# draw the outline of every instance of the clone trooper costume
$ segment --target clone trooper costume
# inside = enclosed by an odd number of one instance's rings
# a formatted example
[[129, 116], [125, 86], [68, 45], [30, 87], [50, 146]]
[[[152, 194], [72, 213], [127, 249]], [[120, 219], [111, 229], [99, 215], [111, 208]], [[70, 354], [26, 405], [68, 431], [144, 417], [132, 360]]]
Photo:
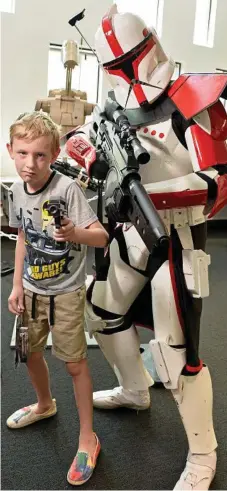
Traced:
[[[209, 295], [208, 268], [211, 258], [204, 252], [206, 216], [213, 217], [227, 202], [227, 123], [226, 112], [219, 98], [227, 96], [227, 75], [209, 74], [183, 74], [174, 83], [170, 83], [175, 64], [164, 52], [155, 31], [148, 28], [140, 18], [130, 13], [119, 14], [114, 5], [104, 18], [96, 34], [96, 49], [103, 68], [113, 90], [111, 97], [123, 108], [141, 143], [150, 154], [150, 161], [139, 169], [143, 185], [159, 213], [171, 237], [168, 257], [154, 269], [152, 258], [135, 227], [129, 223], [117, 224], [111, 236], [111, 242], [104, 261], [88, 291], [86, 319], [88, 328], [95, 337], [107, 360], [114, 370], [120, 386], [112, 390], [94, 393], [94, 407], [111, 408], [122, 406], [138, 409], [149, 408], [150, 400], [148, 388], [153, 382], [142, 362], [136, 325], [141, 324], [154, 328], [155, 338], [149, 344], [158, 374], [165, 387], [171, 390], [179, 411], [188, 438], [189, 450], [186, 466], [174, 489], [208, 489], [215, 473], [217, 443], [214, 432], [212, 414], [212, 385], [208, 368], [199, 357], [198, 352], [201, 299]], [[70, 137], [66, 145], [66, 151], [92, 175], [101, 165], [93, 147], [85, 135], [79, 133]]]

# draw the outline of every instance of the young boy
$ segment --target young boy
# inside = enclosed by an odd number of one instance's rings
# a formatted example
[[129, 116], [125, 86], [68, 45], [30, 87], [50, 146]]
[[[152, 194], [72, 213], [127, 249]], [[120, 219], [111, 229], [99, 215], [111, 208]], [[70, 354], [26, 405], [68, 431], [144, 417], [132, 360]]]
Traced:
[[[10, 126], [10, 142], [7, 146], [11, 158], [15, 161], [16, 169], [23, 181], [12, 184], [10, 198], [10, 227], [18, 227], [18, 238], [15, 255], [15, 268], [12, 291], [9, 300], [9, 309], [12, 313], [23, 316], [23, 324], [29, 327], [29, 355], [27, 363], [28, 372], [37, 396], [37, 403], [18, 410], [8, 418], [7, 425], [13, 429], [23, 427], [42, 419], [55, 415], [57, 411], [56, 402], [51, 395], [48, 369], [43, 353], [50, 327], [52, 333], [53, 353], [61, 360], [65, 362], [67, 371], [72, 377], [75, 397], [79, 415], [80, 425], [79, 448], [67, 475], [68, 482], [75, 485], [81, 485], [90, 478], [95, 467], [100, 448], [98, 437], [93, 433], [92, 384], [86, 357], [86, 341], [84, 329], [85, 277], [86, 246], [105, 247], [108, 241], [108, 235], [87, 202], [79, 186], [69, 178], [50, 170], [50, 164], [55, 161], [59, 153], [59, 129], [47, 114], [40, 112], [34, 112], [22, 116]], [[54, 226], [53, 214], [60, 215], [60, 229]]]

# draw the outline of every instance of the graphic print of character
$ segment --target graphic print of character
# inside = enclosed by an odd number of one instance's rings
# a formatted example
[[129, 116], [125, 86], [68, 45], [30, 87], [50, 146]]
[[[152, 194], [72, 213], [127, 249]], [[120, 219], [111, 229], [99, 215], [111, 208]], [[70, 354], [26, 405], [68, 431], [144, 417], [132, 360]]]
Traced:
[[68, 265], [74, 257], [69, 257], [70, 251], [74, 245], [68, 242], [57, 242], [52, 238], [54, 222], [54, 215], [51, 213], [53, 208], [59, 208], [60, 221], [67, 213], [67, 208], [65, 200], [60, 197], [53, 197], [43, 203], [41, 211], [41, 229], [40, 231], [35, 228], [31, 218], [23, 218], [23, 224], [26, 241], [26, 247], [27, 249], [29, 266], [44, 266], [48, 265], [50, 266], [59, 262], [64, 265], [58, 273], [56, 271], [56, 277], [63, 273], [65, 274], [69, 274]]

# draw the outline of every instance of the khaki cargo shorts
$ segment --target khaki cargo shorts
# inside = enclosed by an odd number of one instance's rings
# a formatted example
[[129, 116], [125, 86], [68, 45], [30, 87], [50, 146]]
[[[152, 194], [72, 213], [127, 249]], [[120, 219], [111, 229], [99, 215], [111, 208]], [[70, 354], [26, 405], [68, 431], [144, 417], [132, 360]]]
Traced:
[[29, 329], [29, 352], [38, 352], [43, 351], [46, 345], [49, 332], [51, 331], [52, 337], [52, 353], [58, 358], [66, 362], [77, 362], [85, 358], [87, 353], [87, 348], [84, 327], [84, 310], [86, 294], [86, 288], [83, 286], [75, 291], [59, 295], [54, 296], [54, 325], [50, 328], [49, 322], [50, 314], [50, 297], [37, 294], [35, 299], [34, 320], [32, 317], [32, 300], [34, 303], [33, 292], [26, 289], [24, 290], [25, 298], [25, 311], [23, 315], [23, 322]]

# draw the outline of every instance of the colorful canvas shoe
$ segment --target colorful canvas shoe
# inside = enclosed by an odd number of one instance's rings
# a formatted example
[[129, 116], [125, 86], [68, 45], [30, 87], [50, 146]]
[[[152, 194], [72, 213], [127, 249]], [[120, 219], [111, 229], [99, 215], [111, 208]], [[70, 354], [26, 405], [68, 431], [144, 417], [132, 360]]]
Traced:
[[96, 448], [94, 453], [91, 457], [87, 452], [82, 451], [78, 451], [67, 474], [67, 479], [69, 483], [76, 486], [81, 485], [88, 481], [92, 475], [95, 468], [97, 459], [101, 449], [101, 446], [98, 437], [94, 432], [96, 439]]
[[20, 409], [15, 412], [7, 419], [6, 423], [9, 428], [14, 429], [18, 429], [27, 426], [36, 422], [42, 419], [48, 418], [55, 415], [57, 411], [56, 401], [57, 400], [53, 399], [53, 403], [51, 408], [45, 412], [41, 414], [37, 414], [34, 410], [37, 405], [38, 404], [34, 404]]

